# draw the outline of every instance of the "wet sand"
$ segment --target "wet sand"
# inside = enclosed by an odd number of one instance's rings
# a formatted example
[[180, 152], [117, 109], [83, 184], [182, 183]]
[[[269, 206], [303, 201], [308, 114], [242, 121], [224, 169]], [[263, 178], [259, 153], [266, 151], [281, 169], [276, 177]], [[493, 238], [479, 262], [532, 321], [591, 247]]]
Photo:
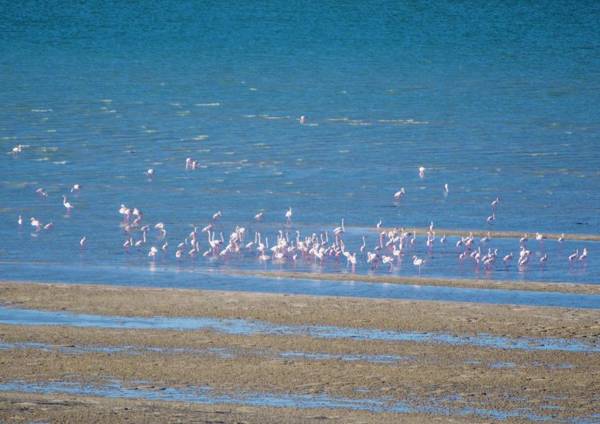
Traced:
[[[436, 228], [435, 232], [439, 235], [466, 237], [470, 234], [474, 237], [481, 237], [489, 235], [494, 238], [506, 238], [519, 239], [525, 235], [530, 239], [535, 239], [536, 232], [498, 230], [488, 229], [484, 230], [478, 229], [462, 229]], [[590, 241], [600, 241], [600, 234], [573, 233], [543, 233], [544, 239], [555, 240], [562, 238], [565, 240]], [[422, 227], [408, 227], [403, 230], [410, 232], [415, 232], [422, 235], [428, 232], [430, 228]], [[373, 229], [373, 231], [389, 231], [394, 229], [388, 227], [387, 228]], [[331, 227], [336, 226], [332, 223]]]
[[580, 294], [600, 294], [600, 283], [572, 283], [529, 281], [524, 282], [501, 280], [467, 279], [457, 279], [426, 277], [371, 275], [348, 273], [327, 273], [280, 271], [239, 271], [223, 271], [231, 275], [241, 275], [270, 278], [297, 279], [331, 281], [349, 281], [407, 285], [422, 285], [440, 287], [449, 287], [479, 289], [531, 291], [536, 292], [554, 292]]
[[[57, 420], [107, 416], [116, 408], [115, 420], [143, 420], [155, 413], [162, 418], [170, 412], [183, 414], [181, 420], [200, 414], [199, 423], [217, 416], [222, 422], [281, 422], [281, 416], [290, 422], [337, 420], [341, 422], [392, 422], [401, 419], [417, 422], [431, 422], [432, 416], [442, 421], [475, 422], [504, 418], [513, 423], [541, 416], [556, 419], [587, 417], [600, 413], [597, 396], [600, 376], [600, 353], [489, 348], [472, 345], [455, 346], [441, 343], [392, 342], [375, 340], [323, 339], [302, 335], [226, 334], [208, 330], [142, 330], [0, 325], [0, 341], [6, 343], [43, 343], [45, 348], [26, 347], [0, 349], [0, 384], [15, 381], [27, 383], [70, 382], [100, 386], [113, 379], [139, 391], [209, 386], [215, 394], [224, 394], [243, 399], [245, 394], [324, 396], [334, 399], [377, 400], [410, 405], [411, 411], [391, 415], [384, 407], [378, 412], [345, 409], [283, 408], [229, 403], [225, 406], [156, 401], [91, 398], [87, 396], [0, 393], [0, 420], [37, 416], [41, 403], [56, 399], [49, 408]], [[330, 325], [359, 328], [442, 332], [464, 335], [488, 334], [512, 337], [564, 338], [600, 344], [600, 311], [496, 305], [337, 298], [183, 290], [17, 283], [0, 282], [0, 303], [17, 307], [104, 315], [239, 318], [291, 325]], [[365, 359], [380, 354], [394, 359], [384, 363]], [[126, 347], [125, 351], [100, 351], [96, 348]], [[34, 404], [24, 409], [19, 405], [24, 401]], [[64, 347], [79, 347], [76, 354]]]

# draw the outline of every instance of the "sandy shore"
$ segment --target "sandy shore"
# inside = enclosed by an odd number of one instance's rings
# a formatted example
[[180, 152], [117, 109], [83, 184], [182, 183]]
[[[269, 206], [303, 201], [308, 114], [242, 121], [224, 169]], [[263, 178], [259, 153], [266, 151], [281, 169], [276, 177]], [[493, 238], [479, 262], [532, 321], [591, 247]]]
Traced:
[[[21, 344], [0, 350], [0, 384], [15, 381], [27, 383], [71, 382], [101, 385], [114, 380], [137, 390], [159, 390], [209, 386], [214, 393], [242, 397], [246, 394], [266, 393], [275, 396], [326, 396], [333, 399], [378, 400], [406, 403], [414, 410], [402, 414], [334, 409], [252, 407], [234, 402], [224, 407], [175, 402], [91, 398], [87, 396], [0, 394], [0, 418], [4, 420], [37, 417], [43, 403], [54, 399], [46, 409], [59, 420], [109, 416], [116, 409], [115, 419], [144, 421], [155, 414], [160, 418], [171, 413], [181, 414], [180, 422], [197, 415], [199, 422], [219, 421], [280, 422], [283, 415], [288, 422], [335, 420], [342, 422], [395, 422], [400, 417], [415, 422], [431, 422], [432, 416], [442, 421], [474, 422], [492, 420], [496, 415], [481, 416], [481, 411], [494, 410], [510, 422], [527, 421], [527, 414], [553, 419], [590, 416], [599, 412], [597, 395], [600, 378], [600, 355], [596, 353], [492, 348], [470, 345], [456, 346], [440, 343], [314, 338], [307, 335], [245, 334], [226, 334], [208, 330], [179, 331], [0, 325], [0, 342]], [[589, 310], [452, 303], [337, 298], [183, 290], [17, 283], [4, 282], [0, 284], [0, 303], [17, 307], [107, 315], [239, 318], [291, 325], [313, 325], [477, 335], [483, 333], [509, 337], [557, 337], [597, 344], [600, 339], [600, 311]], [[386, 362], [367, 359], [378, 355], [393, 359]], [[127, 351], [109, 349], [127, 346]], [[24, 402], [33, 404], [25, 408], [19, 405]]]

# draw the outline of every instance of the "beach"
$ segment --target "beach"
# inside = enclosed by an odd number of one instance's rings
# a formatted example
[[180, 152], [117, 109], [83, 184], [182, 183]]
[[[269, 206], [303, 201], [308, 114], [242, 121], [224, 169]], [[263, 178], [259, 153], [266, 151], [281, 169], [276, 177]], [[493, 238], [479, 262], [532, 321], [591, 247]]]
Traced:
[[[196, 414], [218, 415], [223, 422], [270, 422], [265, 417], [289, 416], [291, 421], [319, 421], [324, 416], [342, 422], [378, 422], [402, 419], [423, 423], [431, 419], [472, 422], [499, 419], [518, 422], [536, 417], [563, 419], [590, 417], [597, 413], [597, 395], [600, 312], [593, 310], [440, 302], [419, 302], [164, 289], [2, 282], [0, 286], [0, 301], [6, 309], [39, 310], [109, 317], [117, 314], [124, 326], [72, 325], [0, 325], [0, 335], [5, 348], [0, 350], [2, 383], [17, 382], [33, 404], [51, 399], [50, 412], [60, 420], [119, 411], [114, 419], [144, 419], [152, 414], [182, 413], [181, 420]], [[175, 319], [207, 318], [262, 323], [258, 330], [223, 331], [217, 326], [194, 329], [186, 326], [158, 329], [127, 327], [126, 321], [145, 318]], [[2, 419], [31, 416], [38, 408], [24, 408], [7, 387], [2, 395]], [[445, 343], [438, 338], [393, 339], [399, 333], [465, 336]], [[211, 388], [204, 396], [189, 397], [191, 388]], [[43, 394], [44, 387], [63, 384], [51, 394]], [[346, 337], [351, 329], [363, 331]], [[327, 328], [328, 334], [318, 333], [318, 328]], [[310, 330], [292, 333], [298, 327]]]

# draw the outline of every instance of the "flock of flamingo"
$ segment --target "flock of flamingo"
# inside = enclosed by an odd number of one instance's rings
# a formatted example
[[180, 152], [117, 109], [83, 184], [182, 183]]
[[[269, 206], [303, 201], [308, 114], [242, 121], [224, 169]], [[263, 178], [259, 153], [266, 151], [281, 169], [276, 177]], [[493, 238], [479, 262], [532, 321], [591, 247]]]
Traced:
[[[167, 226], [162, 221], [152, 225], [143, 222], [144, 214], [140, 209], [122, 204], [118, 210], [122, 218], [120, 225], [124, 236], [122, 247], [125, 251], [147, 249], [147, 255], [153, 262], [160, 256], [173, 255], [178, 261], [199, 256], [225, 260], [232, 257], [256, 257], [259, 262], [295, 263], [299, 260], [313, 261], [320, 264], [330, 260], [337, 261], [345, 259], [347, 266], [354, 272], [360, 260], [370, 268], [385, 267], [391, 269], [408, 256], [419, 273], [428, 260], [426, 256], [420, 257], [416, 254], [418, 242], [416, 230], [408, 231], [403, 228], [384, 229], [380, 220], [376, 227], [378, 235], [376, 244], [368, 249], [366, 236], [362, 236], [362, 244], [353, 252], [343, 239], [346, 231], [343, 218], [340, 225], [331, 230], [304, 236], [297, 230], [290, 236], [293, 213], [291, 206], [283, 213], [283, 229], [272, 235], [271, 240], [256, 230], [250, 238], [245, 227], [237, 225], [226, 238], [221, 230], [217, 238], [217, 223], [223, 215], [217, 210], [204, 228], [196, 227], [175, 246], [174, 253], [170, 253]], [[507, 268], [515, 258], [519, 269], [524, 270], [532, 261], [532, 254], [528, 247], [528, 235], [520, 238], [516, 258], [512, 251], [502, 256], [497, 250], [485, 245], [492, 239], [489, 231], [487, 235], [477, 240], [472, 233], [458, 238], [455, 244], [457, 261], [463, 262], [468, 260], [487, 269], [493, 268], [499, 258]], [[445, 234], [438, 238], [432, 221], [429, 228], [423, 233], [426, 251], [431, 253], [435, 244], [445, 245], [448, 241]], [[589, 250], [585, 247], [568, 255], [567, 260], [570, 264], [585, 263]], [[545, 235], [536, 232], [535, 239], [542, 253], [537, 260], [542, 267], [550, 259], [544, 248]], [[37, 218], [30, 216], [30, 224], [36, 232], [52, 230], [53, 222], [44, 224]], [[500, 201], [498, 197], [490, 203], [491, 213], [486, 220], [489, 225], [495, 220]], [[63, 194], [63, 205], [68, 216], [76, 207]], [[185, 160], [185, 170], [197, 169], [199, 163], [190, 157]], [[407, 194], [403, 186], [393, 196], [394, 201], [399, 201]], [[266, 214], [261, 210], [252, 218], [255, 223], [261, 222]], [[48, 197], [46, 190], [40, 187], [34, 192], [43, 199]], [[74, 184], [69, 191], [76, 195], [82, 190], [81, 184]], [[154, 169], [149, 169], [144, 173], [150, 181], [155, 177]], [[86, 248], [87, 236], [82, 236], [79, 242], [81, 249]], [[420, 178], [424, 178], [426, 170], [422, 165], [418, 170]], [[449, 194], [448, 183], [443, 185], [444, 196]], [[20, 227], [24, 225], [23, 218], [20, 214], [17, 221]], [[564, 234], [557, 239], [558, 244], [564, 242]], [[18, 145], [12, 152], [23, 150]], [[150, 231], [155, 233], [150, 241]], [[206, 244], [201, 242], [206, 238]]]

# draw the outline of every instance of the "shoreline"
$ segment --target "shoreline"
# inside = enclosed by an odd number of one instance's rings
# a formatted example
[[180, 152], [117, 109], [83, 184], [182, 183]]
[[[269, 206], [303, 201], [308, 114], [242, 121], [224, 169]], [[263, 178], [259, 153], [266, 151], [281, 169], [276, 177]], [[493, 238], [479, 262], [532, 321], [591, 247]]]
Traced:
[[[209, 275], [214, 274], [228, 276], [241, 276], [270, 279], [282, 279], [316, 281], [351, 282], [378, 284], [389, 284], [411, 286], [423, 286], [457, 288], [513, 291], [559, 293], [585, 295], [600, 295], [600, 282], [584, 283], [527, 281], [457, 278], [400, 276], [394, 275], [379, 275], [348, 273], [293, 271], [271, 271], [247, 270], [228, 268], [207, 268], [202, 271]], [[0, 279], [0, 283], [13, 281], [26, 283], [53, 284], [72, 284], [54, 280], [44, 281], [28, 279], [20, 280], [7, 279], [7, 280]], [[80, 284], [103, 285], [103, 283], [85, 282]]]

